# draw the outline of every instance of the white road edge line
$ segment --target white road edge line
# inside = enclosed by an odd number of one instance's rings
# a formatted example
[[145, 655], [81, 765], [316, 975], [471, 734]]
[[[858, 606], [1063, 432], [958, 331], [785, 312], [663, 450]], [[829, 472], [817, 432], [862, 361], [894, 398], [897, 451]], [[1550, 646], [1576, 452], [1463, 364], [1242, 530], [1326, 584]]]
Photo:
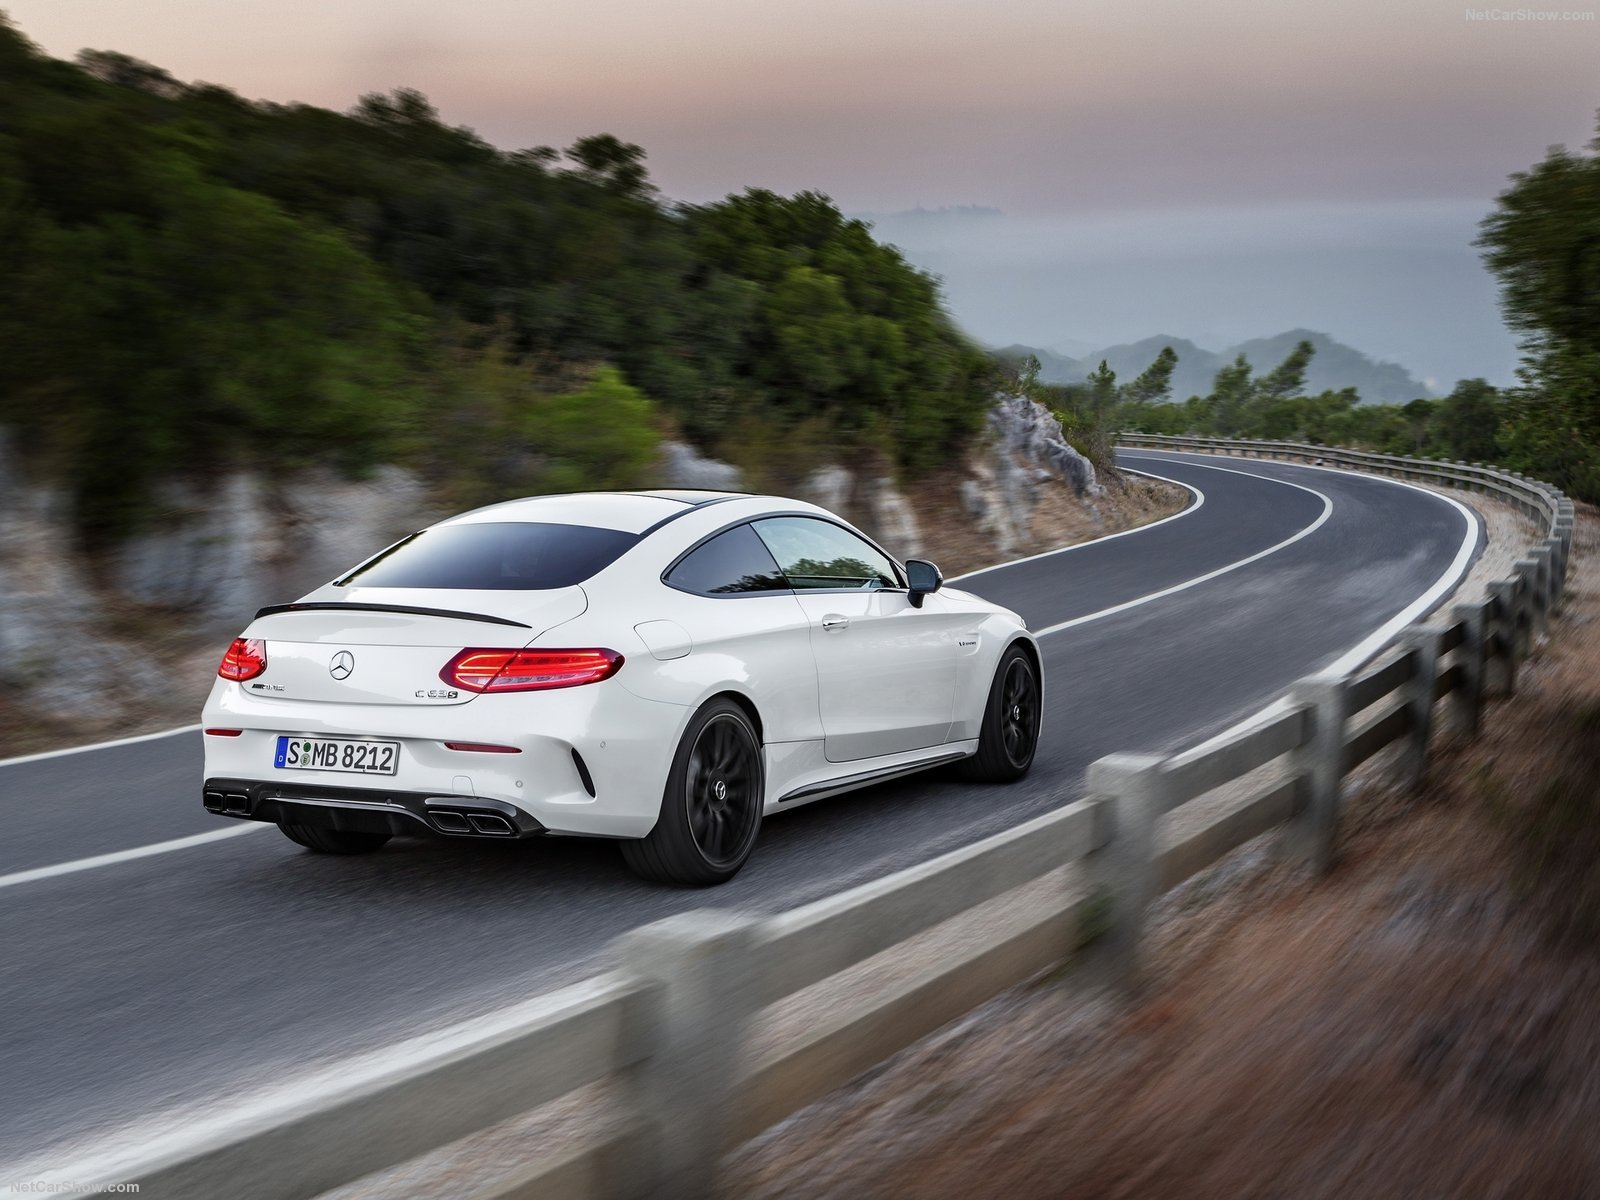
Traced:
[[1147, 531], [1197, 512], [1205, 504], [1205, 496], [1198, 488], [1178, 480], [1148, 472], [1119, 468], [1133, 474], [1137, 474], [1175, 484], [1189, 490], [1195, 501], [1179, 512], [1149, 523], [1075, 544], [984, 567], [946, 580], [947, 583], [954, 583], [988, 573], [1035, 561], [1081, 550], [1113, 540]]
[[[1349, 673], [1385, 648], [1398, 633], [1431, 609], [1465, 577], [1483, 525], [1479, 514], [1453, 498], [1438, 491], [1408, 482], [1341, 468], [1294, 463], [1288, 465], [1297, 469], [1320, 470], [1378, 480], [1420, 492], [1451, 504], [1464, 518], [1468, 530], [1450, 565], [1427, 591], [1371, 634], [1332, 662], [1312, 673]], [[1178, 751], [1184, 755], [1203, 754], [1207, 749], [1285, 711], [1289, 702], [1287, 696], [1280, 696], [1259, 710], [1244, 717], [1197, 745]], [[1186, 465], [1210, 466], [1177, 459]]]
[[270, 827], [264, 822], [242, 822], [236, 826], [86, 858], [21, 871], [0, 876], [0, 888], [5, 888], [175, 851], [235, 837]]
[[103, 742], [0, 759], [0, 768], [104, 749], [161, 739], [200, 730], [202, 726], [198, 723], [151, 733], [131, 736]]
[[[1286, 539], [1242, 559], [1168, 587], [1080, 617], [1032, 631], [1036, 638], [1047, 636], [1094, 621], [1102, 619], [1186, 590], [1258, 561], [1299, 541], [1313, 533], [1330, 519], [1334, 508], [1332, 499], [1315, 489], [1262, 475], [1227, 468], [1209, 467], [1209, 469], [1244, 475], [1308, 492], [1323, 500], [1323, 511], [1313, 522]], [[1203, 467], [1208, 464], [1184, 464]]]

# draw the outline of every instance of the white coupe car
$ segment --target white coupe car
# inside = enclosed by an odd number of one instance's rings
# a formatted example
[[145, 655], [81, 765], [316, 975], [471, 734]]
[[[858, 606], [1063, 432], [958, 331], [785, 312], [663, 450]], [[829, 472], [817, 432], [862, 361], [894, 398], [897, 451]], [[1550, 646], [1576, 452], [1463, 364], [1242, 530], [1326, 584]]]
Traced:
[[932, 562], [897, 562], [857, 530], [815, 505], [769, 496], [683, 490], [539, 496], [476, 509], [413, 534], [297, 602], [265, 608], [227, 651], [204, 711], [204, 806], [216, 814], [277, 823], [293, 842], [329, 854], [366, 853], [406, 833], [485, 838], [575, 835], [617, 839], [628, 865], [652, 881], [705, 885], [729, 879], [749, 857], [764, 815], [951, 761], [976, 780], [1006, 781], [1024, 776], [1033, 760], [1042, 711], [1041, 654], [1018, 615], [948, 587]]

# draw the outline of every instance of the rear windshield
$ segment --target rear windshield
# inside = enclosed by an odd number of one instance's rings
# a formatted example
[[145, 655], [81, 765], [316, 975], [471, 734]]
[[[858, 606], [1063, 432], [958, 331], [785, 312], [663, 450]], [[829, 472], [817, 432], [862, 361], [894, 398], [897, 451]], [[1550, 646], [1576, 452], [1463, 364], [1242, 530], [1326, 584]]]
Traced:
[[542, 590], [578, 585], [611, 563], [640, 539], [636, 534], [594, 527], [522, 522], [460, 524], [435, 527], [416, 534], [337, 581], [339, 586], [354, 584], [375, 587], [483, 590]]

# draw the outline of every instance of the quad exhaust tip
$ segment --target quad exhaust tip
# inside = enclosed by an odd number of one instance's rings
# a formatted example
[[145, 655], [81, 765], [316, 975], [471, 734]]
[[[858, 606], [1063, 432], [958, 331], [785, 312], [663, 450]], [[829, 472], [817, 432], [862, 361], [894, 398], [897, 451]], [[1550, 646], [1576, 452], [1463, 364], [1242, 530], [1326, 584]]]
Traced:
[[206, 791], [204, 795], [205, 807], [213, 812], [237, 815], [249, 815], [249, 799], [246, 794], [234, 792]]
[[429, 812], [429, 819], [437, 830], [449, 834], [478, 834], [490, 836], [515, 836], [517, 831], [508, 819], [501, 814], [490, 811], [463, 811], [444, 809], [436, 809]]
[[472, 828], [467, 816], [463, 813], [447, 811], [439, 811], [429, 814], [434, 826], [443, 832], [462, 834], [471, 832]]

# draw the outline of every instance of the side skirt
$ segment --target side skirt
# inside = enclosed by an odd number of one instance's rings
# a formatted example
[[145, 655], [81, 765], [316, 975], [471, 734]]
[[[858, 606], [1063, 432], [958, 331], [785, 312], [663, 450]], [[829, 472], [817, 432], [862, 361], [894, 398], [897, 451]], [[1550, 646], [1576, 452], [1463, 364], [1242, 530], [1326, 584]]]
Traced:
[[936, 752], [916, 760], [877, 767], [805, 785], [779, 796], [779, 805], [791, 805], [825, 798], [911, 774], [970, 757], [974, 749], [951, 749], [942, 746]]

